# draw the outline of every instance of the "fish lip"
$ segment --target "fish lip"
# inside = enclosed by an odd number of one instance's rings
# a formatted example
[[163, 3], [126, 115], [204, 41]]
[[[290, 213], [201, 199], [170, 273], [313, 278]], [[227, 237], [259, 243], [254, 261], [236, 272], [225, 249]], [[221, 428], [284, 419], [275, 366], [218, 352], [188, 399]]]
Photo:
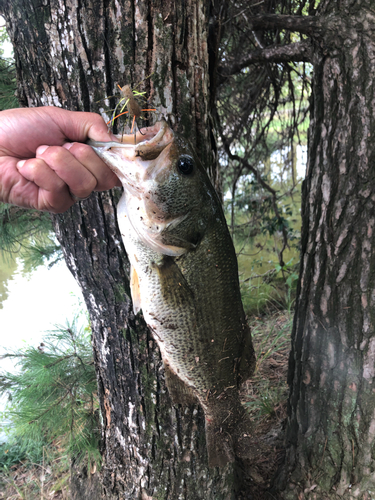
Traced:
[[[142, 135], [141, 134], [142, 139], [137, 145], [144, 143], [154, 143], [161, 140], [166, 133], [167, 133], [169, 128], [167, 122], [164, 120], [160, 120], [162, 121], [156, 122], [152, 127], [146, 127], [141, 129]], [[150, 139], [146, 139], [149, 135]]]
[[145, 139], [135, 146], [135, 156], [139, 156], [141, 159], [150, 160], [158, 158], [167, 146], [173, 142], [174, 136], [173, 131], [169, 128], [167, 123], [163, 120], [150, 127], [142, 129], [142, 134], [150, 137], [150, 139]]
[[[174, 137], [173, 131], [169, 127], [165, 120], [161, 120], [150, 127], [143, 128], [135, 134], [118, 135], [114, 137], [119, 138], [119, 143], [122, 144], [133, 145], [134, 147], [135, 156], [143, 158], [146, 156], [145, 151], [148, 153], [152, 148], [154, 148], [161, 150], [173, 141]], [[163, 143], [164, 138], [165, 142]]]

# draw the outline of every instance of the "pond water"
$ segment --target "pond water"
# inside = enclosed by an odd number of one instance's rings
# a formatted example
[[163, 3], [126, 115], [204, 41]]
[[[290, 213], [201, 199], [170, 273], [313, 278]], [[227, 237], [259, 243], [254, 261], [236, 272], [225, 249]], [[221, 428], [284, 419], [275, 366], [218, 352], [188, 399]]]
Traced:
[[[55, 325], [64, 325], [84, 308], [82, 295], [79, 287], [63, 261], [49, 269], [47, 265], [38, 267], [35, 271], [25, 272], [21, 259], [4, 259], [0, 254], [0, 357], [4, 352], [17, 350], [27, 345], [38, 346], [42, 340], [46, 331], [53, 330]], [[11, 359], [0, 359], [0, 372], [16, 370], [15, 366]], [[5, 398], [0, 400], [0, 412], [4, 410]], [[0, 433], [0, 441], [5, 437]]]

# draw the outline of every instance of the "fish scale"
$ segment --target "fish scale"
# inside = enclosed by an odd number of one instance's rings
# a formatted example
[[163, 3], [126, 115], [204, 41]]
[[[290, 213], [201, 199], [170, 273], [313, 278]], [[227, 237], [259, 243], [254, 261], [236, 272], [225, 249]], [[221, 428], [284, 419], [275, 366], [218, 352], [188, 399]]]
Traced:
[[251, 338], [240, 296], [237, 260], [220, 202], [199, 160], [184, 140], [176, 136], [163, 121], [137, 135], [137, 144], [131, 147], [127, 137], [123, 139], [127, 144], [111, 145], [109, 150], [105, 143], [92, 144], [97, 153], [118, 175], [124, 185], [124, 193], [117, 208], [118, 223], [131, 265], [131, 289], [135, 313], [142, 309], [144, 317], [159, 346], [165, 369], [167, 385], [174, 403], [187, 404], [198, 402], [203, 408], [206, 421], [206, 439], [209, 466], [223, 466], [241, 454], [240, 440], [250, 431], [248, 418], [239, 398], [238, 387], [254, 372], [255, 358]]

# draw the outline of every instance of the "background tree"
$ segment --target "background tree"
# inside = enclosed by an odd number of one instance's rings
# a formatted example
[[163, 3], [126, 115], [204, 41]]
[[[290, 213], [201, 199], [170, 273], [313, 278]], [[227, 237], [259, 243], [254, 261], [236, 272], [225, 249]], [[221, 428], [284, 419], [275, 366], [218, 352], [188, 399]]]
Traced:
[[[305, 498], [372, 498], [374, 489], [374, 415], [375, 403], [373, 386], [375, 372], [374, 345], [374, 195], [373, 191], [374, 163], [373, 119], [375, 70], [371, 63], [374, 46], [373, 33], [375, 17], [374, 5], [364, 2], [321, 2], [316, 16], [300, 19], [310, 31], [314, 49], [313, 62], [314, 66], [312, 122], [309, 138], [309, 159], [302, 211], [303, 223], [300, 287], [294, 324], [289, 376], [291, 386], [290, 409], [287, 433], [287, 474], [285, 478], [290, 490], [288, 498], [294, 498], [304, 490]], [[303, 484], [295, 490], [290, 483]]]
[[284, 489], [283, 498], [371, 498], [374, 487], [373, 471], [374, 463], [374, 371], [373, 264], [373, 228], [374, 213], [372, 181], [373, 175], [373, 131], [374, 73], [371, 62], [374, 49], [372, 37], [375, 15], [373, 4], [363, 1], [339, 3], [327, 0], [319, 3], [317, 11], [306, 3], [303, 7], [292, 16], [283, 14], [280, 2], [272, 14], [260, 13], [248, 21], [254, 33], [285, 32], [298, 32], [308, 38], [288, 46], [263, 47], [256, 55], [257, 60], [269, 58], [273, 61], [310, 59], [313, 64], [313, 85], [308, 170], [303, 192], [301, 272], [293, 331], [289, 373], [291, 389], [287, 430], [287, 448], [286, 463], [277, 487]]
[[[374, 375], [373, 260], [373, 191], [372, 186], [374, 75], [372, 60], [374, 48], [372, 37], [375, 11], [373, 5], [367, 1], [335, 2], [327, 0], [319, 3], [316, 11], [313, 2], [289, 3], [278, 2], [261, 4], [256, 15], [249, 15], [247, 27], [237, 36], [251, 37], [258, 42], [258, 50], [244, 56], [239, 49], [229, 72], [224, 66], [221, 75], [237, 73], [259, 61], [267, 68], [269, 62], [304, 61], [310, 60], [313, 64], [313, 85], [308, 170], [303, 192], [301, 272], [292, 340], [289, 373], [291, 389], [287, 430], [287, 446], [286, 465], [278, 483], [285, 498], [371, 498], [374, 487]], [[251, 11], [251, 6], [239, 5], [239, 12]], [[227, 155], [233, 158], [232, 144]], [[244, 160], [236, 158], [238, 163], [244, 165]], [[297, 42], [294, 33], [299, 33]]]

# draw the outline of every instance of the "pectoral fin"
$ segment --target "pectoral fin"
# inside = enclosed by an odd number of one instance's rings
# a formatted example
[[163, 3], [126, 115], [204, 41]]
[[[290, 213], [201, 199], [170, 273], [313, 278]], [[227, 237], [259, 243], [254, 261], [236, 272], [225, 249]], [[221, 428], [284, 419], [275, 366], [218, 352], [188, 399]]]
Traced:
[[131, 297], [132, 295], [133, 309], [135, 314], [136, 314], [140, 311], [141, 307], [141, 298], [139, 280], [138, 275], [134, 267], [132, 266], [131, 265], [130, 279]]
[[194, 294], [181, 271], [172, 257], [165, 257], [162, 264], [155, 267], [159, 275], [161, 290], [164, 296], [164, 300], [169, 303], [174, 310], [182, 310], [183, 307], [185, 311], [185, 317], [190, 319], [193, 323], [195, 316], [195, 311]]

